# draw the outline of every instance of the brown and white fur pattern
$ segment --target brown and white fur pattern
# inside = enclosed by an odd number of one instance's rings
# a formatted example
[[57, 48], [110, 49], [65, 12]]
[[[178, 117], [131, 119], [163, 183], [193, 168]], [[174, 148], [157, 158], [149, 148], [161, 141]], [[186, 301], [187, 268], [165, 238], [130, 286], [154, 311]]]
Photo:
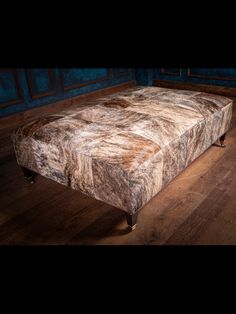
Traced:
[[191, 91], [177, 90], [154, 87], [136, 87], [111, 95], [65, 110], [53, 115], [43, 117], [33, 121], [17, 129], [12, 136], [18, 164], [60, 183], [81, 191], [86, 194], [133, 214], [146, 204], [157, 193], [230, 128], [232, 110], [232, 100], [221, 96]]

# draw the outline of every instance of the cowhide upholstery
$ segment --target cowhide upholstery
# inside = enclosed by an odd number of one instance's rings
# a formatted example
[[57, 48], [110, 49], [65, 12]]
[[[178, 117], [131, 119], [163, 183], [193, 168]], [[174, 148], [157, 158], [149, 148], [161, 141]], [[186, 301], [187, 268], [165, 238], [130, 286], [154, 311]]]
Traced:
[[232, 100], [221, 96], [200, 92], [152, 87], [136, 87], [75, 106], [71, 107], [58, 113], [43, 117], [27, 123], [16, 130], [12, 136], [18, 164], [57, 182], [77, 190], [133, 214], [141, 208], [155, 195], [229, 129], [232, 115]]

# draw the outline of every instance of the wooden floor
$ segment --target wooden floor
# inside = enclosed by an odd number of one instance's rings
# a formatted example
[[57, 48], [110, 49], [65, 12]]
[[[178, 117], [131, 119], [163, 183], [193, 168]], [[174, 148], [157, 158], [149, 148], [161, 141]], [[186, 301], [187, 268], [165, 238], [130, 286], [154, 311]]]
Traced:
[[22, 173], [16, 163], [9, 136], [10, 130], [5, 129], [0, 134], [0, 244], [55, 244], [78, 245], [93, 244], [118, 245], [156, 245], [165, 244], [170, 245], [215, 244], [236, 244], [236, 107], [234, 104], [234, 110], [232, 126], [227, 136], [225, 149], [216, 146], [212, 146], [145, 206], [140, 212], [137, 227], [132, 233], [127, 227], [124, 213], [120, 210], [88, 197], [40, 176], [36, 177], [36, 184], [30, 186], [25, 183]]

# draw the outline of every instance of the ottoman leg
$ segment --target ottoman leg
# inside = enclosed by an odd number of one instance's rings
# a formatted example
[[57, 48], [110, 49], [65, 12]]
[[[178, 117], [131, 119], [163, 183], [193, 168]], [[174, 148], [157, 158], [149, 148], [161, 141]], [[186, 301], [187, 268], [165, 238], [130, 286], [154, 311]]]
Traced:
[[220, 144], [223, 149], [225, 146], [224, 142], [226, 134], [227, 133], [223, 134], [220, 138]]
[[132, 214], [126, 213], [126, 218], [128, 226], [133, 230], [136, 228], [137, 224], [137, 222], [138, 212], [134, 214]]
[[35, 181], [35, 177], [36, 173], [22, 166], [20, 166], [24, 175], [24, 176], [28, 183], [33, 184]]

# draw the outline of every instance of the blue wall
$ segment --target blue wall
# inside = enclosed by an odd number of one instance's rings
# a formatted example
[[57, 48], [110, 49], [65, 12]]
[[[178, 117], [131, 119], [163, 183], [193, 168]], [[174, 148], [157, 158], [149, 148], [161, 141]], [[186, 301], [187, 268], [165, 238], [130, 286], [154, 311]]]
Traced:
[[5, 116], [26, 110], [32, 108], [86, 93], [111, 86], [114, 86], [135, 79], [135, 70], [122, 68], [112, 69], [98, 68], [100, 69], [75, 69], [72, 68], [68, 69], [0, 69], [0, 117]]
[[152, 69], [139, 69], [136, 71], [138, 75], [137, 76], [137, 84], [152, 85], [153, 80], [165, 80], [185, 82], [191, 83], [206, 84], [222, 86], [231, 87], [236, 87], [236, 68], [156, 68]]
[[167, 80], [216, 85], [232, 87], [236, 87], [236, 68], [153, 68], [143, 69], [139, 68], [133, 69], [122, 68], [110, 69], [103, 68], [93, 69], [57, 69], [0, 69], [0, 117], [6, 116], [32, 108], [48, 104], [60, 100], [83, 94], [111, 86], [114, 86], [135, 79], [138, 85], [153, 85], [153, 80]]

